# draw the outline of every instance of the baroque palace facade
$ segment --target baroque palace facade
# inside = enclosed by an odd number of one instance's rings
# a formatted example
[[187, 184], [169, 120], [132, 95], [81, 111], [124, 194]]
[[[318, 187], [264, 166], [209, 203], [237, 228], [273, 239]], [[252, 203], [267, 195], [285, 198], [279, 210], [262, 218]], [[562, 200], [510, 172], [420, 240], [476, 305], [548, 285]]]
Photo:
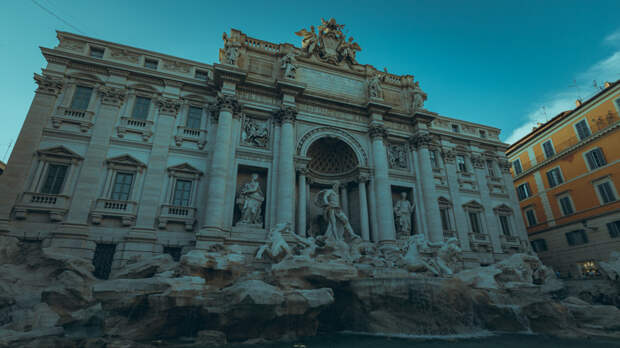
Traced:
[[328, 198], [340, 207], [355, 234], [388, 249], [412, 234], [423, 234], [434, 243], [457, 237], [467, 266], [490, 264], [529, 247], [505, 153], [507, 145], [499, 141], [499, 129], [445, 117], [424, 108], [425, 94], [411, 75], [397, 76], [357, 62], [356, 54], [360, 47], [342, 33], [343, 26], [332, 20], [296, 33], [302, 37], [301, 47], [260, 41], [234, 29], [223, 37], [225, 46], [220, 50], [220, 63], [206, 64], [59, 31], [57, 48], [41, 48], [48, 66], [33, 77], [39, 86], [0, 184], [4, 196], [0, 204], [0, 231], [26, 239], [43, 239], [52, 246], [86, 258], [103, 259], [117, 267], [133, 256], [166, 252], [176, 257], [189, 248], [206, 248], [215, 243], [235, 245], [251, 254], [263, 243], [270, 228], [285, 222], [300, 236], [324, 234], [326, 223], [318, 193], [330, 189], [338, 193]]
[[544, 263], [551, 266], [565, 276], [578, 277], [596, 274], [600, 261], [606, 261], [612, 251], [620, 251], [620, 148], [618, 144], [620, 140], [620, 80], [613, 83], [606, 83], [603, 89], [585, 102], [577, 101], [577, 108], [559, 114], [509, 147], [507, 155], [513, 166], [512, 172], [528, 234], [534, 249]]

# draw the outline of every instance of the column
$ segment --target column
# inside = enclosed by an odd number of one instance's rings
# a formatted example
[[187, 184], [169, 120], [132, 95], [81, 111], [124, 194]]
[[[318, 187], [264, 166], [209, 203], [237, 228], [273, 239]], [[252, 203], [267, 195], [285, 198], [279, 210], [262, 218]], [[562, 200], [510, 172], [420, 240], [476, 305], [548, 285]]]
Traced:
[[377, 223], [379, 231], [378, 236], [381, 242], [395, 240], [395, 233], [394, 220], [392, 206], [391, 189], [389, 183], [387, 155], [383, 140], [386, 135], [386, 131], [383, 125], [379, 123], [375, 123], [370, 125], [369, 131], [372, 142], [372, 148], [375, 170], [375, 189], [376, 203]]
[[469, 224], [467, 220], [467, 217], [461, 203], [457, 198], [460, 197], [456, 166], [455, 161], [455, 154], [454, 150], [444, 150], [442, 154], [445, 164], [445, 170], [448, 181], [449, 189], [451, 198], [453, 201], [453, 210], [455, 221], [455, 227], [461, 246], [464, 251], [471, 251], [469, 240]]
[[377, 213], [375, 187], [375, 180], [370, 178], [369, 185], [369, 193], [368, 197], [370, 213], [369, 211], [369, 218], [371, 229], [371, 241], [375, 242], [379, 241], [379, 229], [377, 221]]
[[157, 102], [159, 112], [158, 115], [155, 132], [152, 139], [153, 143], [146, 170], [142, 192], [142, 196], [139, 203], [135, 229], [154, 231], [155, 224], [161, 200], [161, 192], [164, 187], [167, 174], [166, 169], [170, 145], [174, 134], [175, 121], [181, 105], [181, 101], [176, 99], [166, 98], [160, 98]]
[[368, 181], [368, 176], [364, 175], [360, 175], [357, 179], [358, 185], [359, 197], [360, 213], [360, 217], [361, 235], [362, 239], [366, 241], [370, 240], [369, 228], [368, 209], [367, 195], [366, 188], [366, 184]]
[[298, 211], [297, 218], [298, 216], [297, 227], [297, 232], [300, 236], [305, 237], [306, 235], [306, 221], [307, 187], [306, 180], [307, 168], [299, 168], [298, 171]]
[[431, 165], [428, 145], [430, 144], [431, 138], [428, 133], [419, 133], [411, 138], [410, 141], [417, 150], [418, 166], [420, 171], [418, 177], [420, 178], [425, 210], [424, 215], [427, 222], [428, 231], [428, 235], [432, 242], [438, 242], [443, 241], [443, 232], [435, 188], [434, 177]]
[[340, 185], [340, 200], [341, 208], [344, 212], [347, 217], [351, 216], [350, 215], [349, 207], [348, 202], [348, 196], [347, 185], [348, 184], [344, 183]]
[[278, 154], [279, 158], [278, 177], [278, 186], [277, 190], [278, 204], [277, 218], [276, 223], [288, 223], [294, 227], [294, 193], [295, 181], [294, 158], [294, 134], [293, 125], [297, 112], [295, 108], [288, 106], [279, 111], [278, 115], [281, 123], [281, 129], [279, 149]]
[[229, 153], [231, 145], [231, 133], [233, 112], [238, 112], [239, 104], [234, 96], [221, 94], [217, 99], [216, 107], [219, 111], [216, 117], [218, 124], [216, 133], [215, 144], [213, 148], [211, 166], [208, 179], [208, 193], [204, 228], [208, 234], [220, 235], [224, 232], [223, 227], [224, 223], [223, 219], [225, 212], [225, 206], [221, 203], [226, 201], [226, 192], [227, 178], [229, 171]]
[[512, 176], [510, 172], [511, 167], [511, 163], [504, 159], [498, 161], [503, 178], [503, 184], [509, 197], [509, 204], [513, 211], [513, 219], [515, 226], [517, 230], [517, 234], [522, 241], [524, 241], [527, 248], [531, 248], [528, 239], [527, 229], [525, 224], [524, 219], [518, 199], [516, 195], [516, 190], [514, 189]]
[[480, 156], [472, 155], [470, 159], [472, 164], [472, 168], [475, 173], [482, 204], [484, 207], [484, 214], [486, 221], [486, 228], [485, 232], [489, 237], [493, 247], [494, 253], [502, 253], [503, 251], [501, 245], [500, 237], [501, 229], [499, 225], [497, 216], [495, 216], [493, 209], [491, 205], [492, 201], [489, 190], [486, 178], [486, 173], [484, 160]]
[[8, 221], [12, 208], [21, 192], [25, 190], [26, 181], [30, 174], [31, 168], [36, 161], [33, 155], [40, 145], [43, 129], [46, 125], [49, 117], [53, 111], [59, 94], [63, 87], [63, 82], [60, 78], [56, 78], [49, 75], [41, 75], [35, 74], [34, 78], [38, 87], [8, 162], [7, 167], [0, 181], [0, 192], [2, 192], [2, 199], [0, 199], [0, 233], [8, 231]]
[[[68, 214], [66, 220], [67, 224], [76, 225], [87, 225], [89, 212], [93, 204], [100, 194], [97, 190], [93, 189], [99, 186], [109, 145], [110, 139], [114, 131], [114, 125], [116, 124], [120, 109], [125, 99], [126, 90], [105, 86], [98, 89], [100, 104], [95, 123], [93, 127], [89, 145], [85, 155], [81, 170], [73, 196]], [[112, 179], [110, 174], [108, 180]]]

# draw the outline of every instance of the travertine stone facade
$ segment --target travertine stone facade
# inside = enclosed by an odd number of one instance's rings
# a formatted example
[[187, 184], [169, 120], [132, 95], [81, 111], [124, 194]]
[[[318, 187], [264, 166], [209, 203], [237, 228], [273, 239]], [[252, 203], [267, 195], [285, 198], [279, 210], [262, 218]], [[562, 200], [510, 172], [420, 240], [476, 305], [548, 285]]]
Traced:
[[[276, 44], [252, 38], [236, 29], [225, 35], [219, 63], [205, 64], [59, 31], [59, 46], [41, 51], [49, 64], [35, 78], [38, 88], [6, 170], [0, 181], [4, 199], [0, 203], [0, 232], [27, 238], [46, 238], [55, 246], [90, 259], [100, 244], [113, 245], [116, 268], [132, 256], [207, 247], [214, 243], [238, 244], [250, 253], [265, 241], [267, 231], [278, 223], [289, 223], [300, 236], [325, 233], [326, 223], [316, 193], [330, 188], [356, 234], [388, 248], [411, 233], [424, 233], [432, 242], [457, 237], [468, 265], [492, 263], [528, 245], [504, 154], [507, 145], [499, 142], [499, 129], [441, 116], [423, 107], [427, 96], [411, 75], [397, 76], [357, 62], [356, 53], [361, 47], [343, 35], [342, 26], [331, 20], [312, 30], [300, 30], [301, 48], [288, 43]], [[500, 216], [506, 216], [507, 225], [500, 222]]]

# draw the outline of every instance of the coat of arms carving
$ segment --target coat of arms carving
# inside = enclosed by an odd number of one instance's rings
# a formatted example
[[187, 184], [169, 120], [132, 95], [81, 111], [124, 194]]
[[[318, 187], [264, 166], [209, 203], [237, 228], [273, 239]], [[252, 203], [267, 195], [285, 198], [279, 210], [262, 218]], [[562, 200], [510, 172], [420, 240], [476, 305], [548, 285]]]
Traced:
[[294, 34], [302, 37], [302, 52], [307, 57], [315, 55], [324, 61], [334, 64], [339, 64], [344, 61], [350, 64], [357, 65], [356, 53], [362, 49], [356, 42], [355, 44], [353, 37], [346, 38], [342, 31], [345, 25], [338, 24], [333, 17], [329, 20], [321, 19], [322, 23], [318, 28], [318, 35], [315, 31], [315, 27], [311, 25], [310, 30], [302, 29]]

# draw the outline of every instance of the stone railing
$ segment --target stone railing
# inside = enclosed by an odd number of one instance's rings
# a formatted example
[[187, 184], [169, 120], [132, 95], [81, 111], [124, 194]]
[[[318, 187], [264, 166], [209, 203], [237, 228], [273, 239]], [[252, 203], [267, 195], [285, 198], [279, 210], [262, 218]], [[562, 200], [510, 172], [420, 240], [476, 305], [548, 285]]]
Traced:
[[144, 141], [148, 141], [153, 133], [152, 131], [153, 121], [149, 120], [144, 120], [136, 119], [129, 117], [120, 117], [120, 124], [117, 128], [118, 137], [123, 138], [126, 133], [135, 133], [141, 135]]
[[443, 234], [444, 240], [446, 240], [450, 238], [456, 238], [457, 236], [455, 231], [447, 230], [443, 230]]
[[256, 49], [260, 49], [269, 52], [274, 53], [278, 53], [280, 50], [279, 45], [274, 44], [266, 41], [256, 39], [247, 37], [245, 41], [246, 46], [250, 48]]
[[104, 216], [121, 218], [123, 225], [130, 226], [134, 224], [137, 212], [137, 202], [131, 201], [125, 201], [106, 199], [98, 199], [92, 212], [91, 213], [91, 221], [95, 224], [99, 224]]
[[469, 235], [470, 243], [472, 250], [477, 251], [484, 251], [488, 252], [492, 250], [492, 245], [488, 234], [476, 233], [470, 232]]
[[58, 195], [28, 192], [24, 192], [21, 196], [14, 210], [16, 219], [26, 219], [28, 211], [48, 212], [52, 221], [62, 221], [65, 215], [68, 210], [70, 197], [63, 195]]
[[517, 249], [521, 247], [521, 241], [519, 237], [509, 235], [501, 234], [500, 237], [501, 244], [503, 249], [516, 248], [518, 248]]
[[203, 129], [198, 129], [190, 128], [183, 126], [177, 126], [177, 133], [175, 136], [175, 144], [180, 147], [184, 141], [196, 142], [199, 148], [203, 149], [207, 141], [207, 130]]
[[167, 204], [163, 204], [160, 208], [160, 214], [158, 218], [159, 223], [158, 227], [164, 229], [168, 222], [177, 222], [185, 224], [185, 229], [189, 231], [193, 230], [193, 226], [196, 219], [196, 208], [184, 206], [179, 206]]
[[93, 126], [94, 122], [93, 123], [94, 114], [92, 111], [72, 109], [61, 106], [59, 106], [55, 114], [51, 117], [52, 123], [53, 128], [60, 128], [63, 123], [75, 124], [79, 125], [81, 131], [86, 132]]

